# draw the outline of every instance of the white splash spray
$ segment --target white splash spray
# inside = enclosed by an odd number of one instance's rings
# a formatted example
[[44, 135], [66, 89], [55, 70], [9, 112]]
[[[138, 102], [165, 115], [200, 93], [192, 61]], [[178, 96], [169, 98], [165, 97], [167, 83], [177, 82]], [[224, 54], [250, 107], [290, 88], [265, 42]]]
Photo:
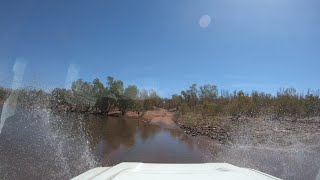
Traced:
[[22, 81], [23, 81], [23, 77], [26, 65], [26, 63], [21, 59], [17, 59], [13, 67], [13, 71], [14, 75], [12, 83], [12, 92], [11, 92], [9, 97], [8, 98], [4, 103], [1, 115], [0, 124], [0, 134], [5, 122], [9, 117], [13, 116], [16, 110], [16, 109], [18, 94], [15, 90], [21, 87]]

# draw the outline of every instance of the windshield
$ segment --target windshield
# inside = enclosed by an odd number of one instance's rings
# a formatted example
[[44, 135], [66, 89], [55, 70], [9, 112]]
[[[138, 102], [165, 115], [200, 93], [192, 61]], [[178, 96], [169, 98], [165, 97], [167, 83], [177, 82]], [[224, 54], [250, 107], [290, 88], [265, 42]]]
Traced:
[[0, 179], [69, 179], [96, 167], [110, 167], [123, 162], [166, 163], [228, 163], [236, 166], [253, 169], [284, 179], [320, 179], [320, 60], [320, 2], [315, 0], [303, 1], [277, 0], [204, 0], [200, 1], [188, 0], [153, 0], [125, 1], [121, 0], [95, 1], [79, 1], [31, 0], [27, 1], [1, 0], [0, 6]]

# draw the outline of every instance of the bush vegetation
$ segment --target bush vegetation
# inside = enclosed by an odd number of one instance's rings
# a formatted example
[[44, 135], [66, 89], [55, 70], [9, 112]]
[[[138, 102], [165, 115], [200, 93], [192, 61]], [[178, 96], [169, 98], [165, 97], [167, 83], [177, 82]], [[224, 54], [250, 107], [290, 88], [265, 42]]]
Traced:
[[88, 109], [93, 108], [97, 108], [103, 113], [107, 114], [112, 111], [117, 110], [121, 111], [122, 114], [124, 114], [128, 111], [142, 111], [151, 109], [154, 107], [159, 107], [160, 105], [161, 99], [154, 90], [140, 90], [134, 85], [130, 85], [124, 88], [124, 83], [120, 80], [116, 80], [112, 77], [108, 76], [107, 79], [106, 86], [97, 78], [92, 81], [94, 82], [87, 82], [80, 79], [72, 83], [71, 89], [56, 88], [52, 93], [52, 104], [55, 105], [78, 106], [86, 107]]
[[304, 117], [320, 116], [320, 97], [319, 99], [320, 92], [308, 90], [307, 95], [298, 94], [294, 88], [280, 89], [276, 95], [266, 94], [266, 93], [254, 91], [250, 94], [243, 91], [234, 91], [233, 93], [223, 90], [219, 96], [217, 86], [208, 84], [201, 86], [198, 89], [196, 84], [192, 84], [187, 90], [181, 91], [181, 95], [173, 94], [171, 99], [167, 99], [167, 107], [171, 108], [176, 107], [182, 115], [189, 113], [201, 114], [203, 116], [230, 116], [236, 119], [242, 116], [251, 117], [255, 117], [265, 115], [273, 115], [276, 117], [289, 117], [293, 118]]
[[0, 87], [0, 102], [4, 102], [11, 92], [17, 92], [19, 95], [19, 102], [24, 102], [28, 104], [35, 101], [41, 102], [41, 100], [46, 99], [51, 102], [51, 106], [57, 106], [61, 105], [70, 106], [85, 107], [85, 109], [98, 109], [103, 113], [107, 114], [111, 111], [118, 110], [124, 115], [127, 111], [144, 111], [159, 107], [177, 110], [178, 114], [184, 115], [192, 113], [202, 117], [221, 117], [230, 116], [237, 120], [240, 116], [255, 117], [266, 115], [272, 115], [277, 118], [286, 117], [294, 118], [303, 117], [311, 117], [320, 116], [320, 91], [314, 91], [310, 90], [305, 94], [299, 94], [294, 88], [280, 89], [275, 95], [254, 91], [249, 94], [243, 91], [234, 91], [231, 93], [226, 90], [218, 91], [217, 85], [206, 84], [198, 88], [196, 84], [192, 84], [188, 89], [181, 91], [181, 93], [172, 95], [171, 98], [160, 98], [155, 90], [139, 90], [137, 86], [131, 85], [124, 87], [123, 81], [115, 79], [109, 76], [104, 84], [97, 78], [90, 82], [85, 81], [81, 79], [73, 82], [71, 89], [57, 88], [50, 93], [34, 89], [26, 89], [12, 90]]

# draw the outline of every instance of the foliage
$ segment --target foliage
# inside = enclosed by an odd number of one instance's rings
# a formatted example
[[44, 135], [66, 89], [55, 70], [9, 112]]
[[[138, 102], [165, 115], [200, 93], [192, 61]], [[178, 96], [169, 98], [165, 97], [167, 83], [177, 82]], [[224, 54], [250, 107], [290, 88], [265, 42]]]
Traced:
[[185, 115], [190, 109], [188, 105], [186, 104], [188, 103], [183, 102], [179, 108], [180, 112], [181, 110], [182, 115]]
[[52, 96], [51, 100], [52, 104], [56, 105], [67, 104], [68, 104], [68, 102], [66, 98], [68, 94], [67, 90], [65, 89], [59, 88], [57, 88], [52, 91]]
[[0, 87], [0, 101], [4, 101], [8, 95], [9, 94], [8, 90], [7, 90], [4, 88]]
[[202, 110], [201, 112], [203, 116], [207, 115], [209, 116], [213, 116], [217, 115], [217, 114], [219, 111], [217, 104], [208, 102], [204, 102], [202, 105], [201, 110]]
[[99, 97], [96, 102], [95, 107], [100, 109], [103, 113], [107, 114], [112, 110], [110, 109], [114, 108], [117, 102], [117, 99], [113, 96], [102, 96], [104, 97]]
[[136, 100], [138, 95], [138, 90], [137, 86], [133, 85], [129, 85], [126, 89], [125, 87], [124, 93], [124, 97], [125, 96], [133, 100]]
[[200, 86], [199, 97], [202, 102], [212, 102], [217, 98], [218, 94], [217, 86], [208, 84], [205, 84], [207, 85]]
[[302, 115], [304, 110], [303, 111], [302, 101], [301, 101], [299, 96], [296, 94], [296, 90], [292, 88], [288, 88], [290, 89], [280, 90], [281, 91], [277, 93], [277, 99], [276, 97], [274, 108], [275, 108], [274, 111], [278, 116], [297, 116]]
[[180, 106], [183, 100], [182, 96], [175, 94], [173, 95], [172, 95], [171, 99], [164, 99], [165, 103], [164, 107], [165, 106], [167, 108], [172, 108]]
[[[71, 89], [57, 88], [51, 92], [51, 104], [54, 106], [62, 105], [69, 106], [75, 106], [86, 107], [83, 109], [98, 109], [103, 113], [119, 110], [123, 115], [128, 111], [144, 111], [153, 109], [156, 107], [173, 108], [178, 110], [180, 114], [184, 115], [190, 112], [196, 113], [203, 117], [226, 116], [231, 116], [236, 119], [242, 116], [256, 117], [263, 115], [276, 115], [276, 117], [311, 117], [320, 115], [320, 91], [311, 91], [310, 89], [306, 95], [298, 94], [294, 88], [281, 89], [275, 96], [261, 92], [254, 91], [250, 94], [243, 91], [234, 91], [231, 93], [223, 89], [219, 95], [217, 85], [207, 84], [203, 85], [198, 88], [196, 84], [192, 84], [188, 89], [181, 91], [181, 94], [175, 94], [168, 98], [162, 98], [153, 90], [139, 90], [137, 86], [131, 85], [124, 87], [123, 81], [115, 79], [109, 76], [105, 85], [97, 78], [90, 82], [79, 79], [72, 83]], [[8, 96], [11, 91], [19, 94], [19, 101], [27, 103], [32, 102], [36, 99], [47, 98], [47, 93], [41, 90], [32, 89], [27, 89], [11, 90], [0, 87], [0, 100], [4, 100]]]
[[196, 86], [197, 86], [196, 84], [192, 84], [189, 88], [188, 90], [184, 91], [181, 92], [181, 94], [185, 102], [190, 106], [195, 106], [198, 102], [199, 101], [198, 94], [198, 90]]
[[222, 90], [220, 96], [218, 96], [218, 91], [217, 86], [208, 84], [201, 86], [198, 90], [196, 84], [192, 84], [187, 90], [181, 91], [181, 95], [174, 95], [169, 101], [173, 106], [177, 106], [182, 114], [189, 112], [197, 113], [203, 116], [215, 116], [219, 115], [224, 116], [231, 116], [236, 118], [236, 119], [242, 116], [254, 117], [264, 115], [270, 115], [274, 114], [278, 117], [301, 117], [320, 116], [320, 104], [319, 91], [310, 93], [311, 91], [305, 96], [297, 94], [296, 90], [294, 88], [282, 89], [277, 93], [277, 97], [270, 94], [254, 91], [250, 95], [242, 91], [235, 91], [232, 93], [227, 92], [229, 91]]
[[98, 93], [99, 80], [97, 79], [94, 80], [95, 84], [95, 85], [89, 82], [84, 81], [81, 79], [78, 80], [72, 83], [71, 91], [65, 98], [69, 105], [70, 104], [75, 105], [94, 106], [96, 102], [98, 97], [100, 97], [96, 94], [96, 90]]
[[60, 88], [56, 88], [52, 93], [52, 103], [56, 105], [76, 106], [87, 107], [93, 107], [99, 109], [103, 113], [108, 114], [110, 111], [117, 110], [121, 111], [124, 115], [128, 110], [137, 111], [142, 111], [151, 109], [154, 107], [158, 107], [161, 105], [162, 99], [157, 95], [156, 91], [152, 90], [140, 90], [134, 85], [129, 85], [125, 89], [122, 80], [117, 80], [110, 76], [108, 76], [106, 86], [103, 85], [98, 78], [94, 79], [92, 83], [79, 79], [73, 82], [70, 90]]
[[118, 100], [118, 107], [122, 114], [123, 116], [128, 110], [132, 110], [135, 109], [135, 104], [134, 100], [130, 98], [125, 96], [121, 96]]
[[320, 101], [319, 96], [313, 95], [315, 94], [308, 93], [305, 98], [303, 104], [303, 106], [305, 110], [306, 116], [319, 116], [320, 110]]
[[162, 103], [162, 100], [156, 92], [157, 91], [151, 90], [141, 90], [139, 93], [138, 98], [141, 102], [142, 100], [142, 108], [145, 110], [150, 110], [154, 108], [155, 107], [160, 107]]
[[114, 78], [110, 76], [108, 76], [107, 79], [107, 90], [111, 93], [117, 96], [122, 95], [124, 91], [123, 82], [120, 80], [114, 80]]

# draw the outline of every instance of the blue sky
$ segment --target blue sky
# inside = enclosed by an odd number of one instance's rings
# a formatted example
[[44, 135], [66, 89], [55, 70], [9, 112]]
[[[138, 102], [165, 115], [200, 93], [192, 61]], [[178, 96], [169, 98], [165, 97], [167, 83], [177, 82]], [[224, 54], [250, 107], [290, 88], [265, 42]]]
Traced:
[[[218, 85], [218, 89], [243, 89], [248, 92], [256, 90], [272, 93], [284, 87], [294, 87], [301, 91], [305, 91], [309, 88], [320, 89], [320, 1], [314, 0], [222, 0], [218, 1], [212, 0], [159, 0], [155, 1], [147, 0], [130, 1], [118, 0], [100, 0], [94, 1], [66, 0], [29, 0], [25, 1], [3, 0], [0, 3], [0, 84], [9, 86], [14, 79], [13, 68], [16, 63], [24, 64], [23, 85], [31, 85], [47, 89], [55, 87], [68, 87], [73, 79], [80, 78], [90, 81], [97, 77], [104, 83], [108, 74], [124, 81], [126, 85], [135, 84], [141, 88], [154, 89], [158, 91], [160, 95], [167, 96], [173, 93], [178, 93], [193, 83], [200, 85], [210, 83]], [[211, 19], [211, 23], [206, 27], [201, 27], [198, 22], [203, 15], [208, 15]]]

